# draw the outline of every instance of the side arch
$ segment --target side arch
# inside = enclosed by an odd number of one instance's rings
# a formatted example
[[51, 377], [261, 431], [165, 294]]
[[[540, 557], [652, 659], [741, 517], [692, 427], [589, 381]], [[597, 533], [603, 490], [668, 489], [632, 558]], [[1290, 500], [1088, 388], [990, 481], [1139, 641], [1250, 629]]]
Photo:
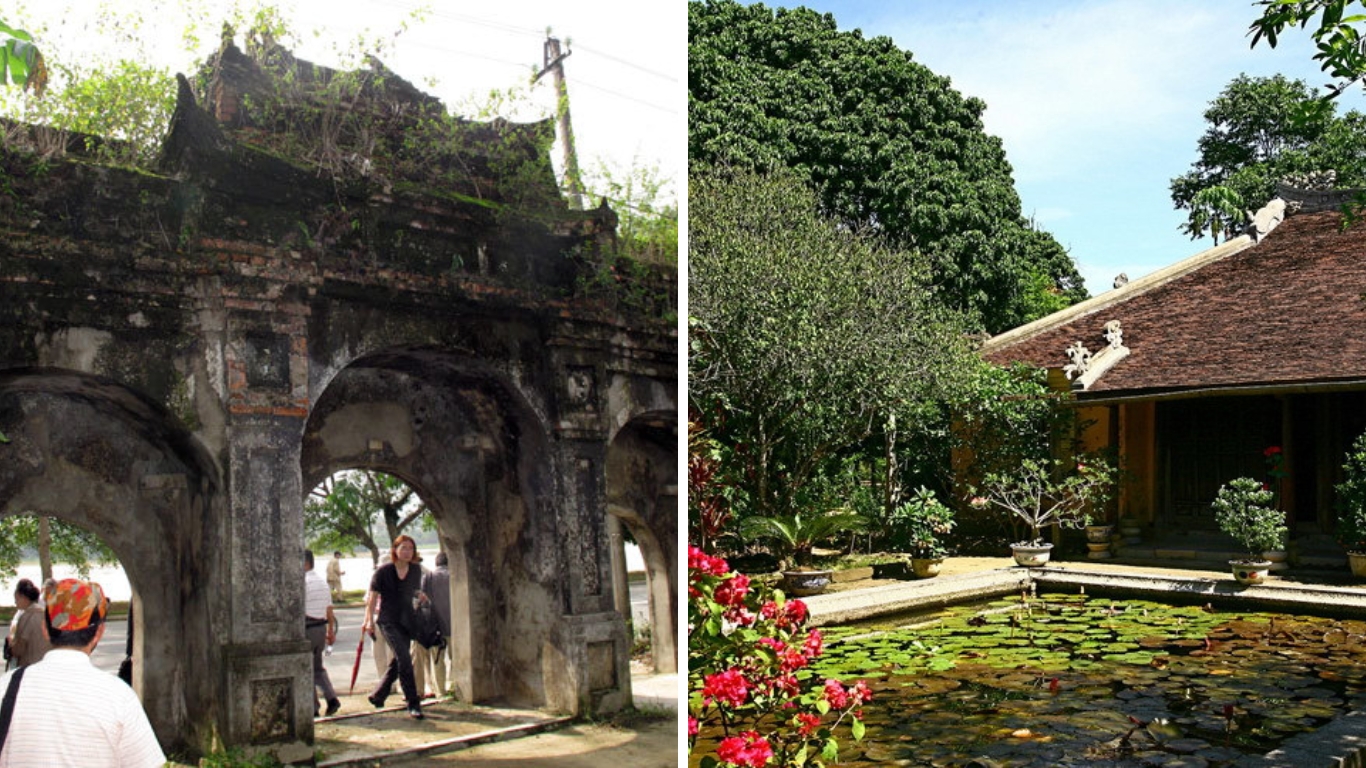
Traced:
[[149, 398], [112, 380], [61, 369], [26, 368], [0, 371], [0, 428], [11, 442], [0, 446], [0, 517], [32, 513], [67, 520], [99, 536], [116, 554], [136, 595], [135, 686], [164, 750], [197, 753], [207, 748], [218, 731], [222, 693], [217, 677], [200, 673], [218, 666], [215, 617], [220, 614], [212, 585], [224, 576], [220, 522], [224, 503], [219, 472], [209, 455], [173, 416]]

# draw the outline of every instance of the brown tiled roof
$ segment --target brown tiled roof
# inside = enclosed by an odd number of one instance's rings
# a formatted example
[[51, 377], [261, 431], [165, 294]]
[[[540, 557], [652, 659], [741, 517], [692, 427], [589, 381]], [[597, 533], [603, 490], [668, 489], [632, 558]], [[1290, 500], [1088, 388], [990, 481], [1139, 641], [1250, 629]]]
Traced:
[[1078, 339], [1094, 352], [1104, 347], [1103, 326], [1110, 320], [1120, 320], [1129, 356], [1091, 385], [1086, 395], [1098, 397], [1160, 393], [1173, 390], [1330, 383], [1366, 379], [1366, 221], [1342, 230], [1340, 213], [1332, 211], [1289, 216], [1258, 243], [1230, 244], [1231, 254], [1210, 260], [1168, 280], [1138, 281], [1092, 300], [1096, 305], [1088, 311], [1065, 311], [987, 342], [981, 351], [988, 360], [1000, 364], [1018, 361], [1045, 368], [1060, 368], [1068, 362], [1064, 350]]

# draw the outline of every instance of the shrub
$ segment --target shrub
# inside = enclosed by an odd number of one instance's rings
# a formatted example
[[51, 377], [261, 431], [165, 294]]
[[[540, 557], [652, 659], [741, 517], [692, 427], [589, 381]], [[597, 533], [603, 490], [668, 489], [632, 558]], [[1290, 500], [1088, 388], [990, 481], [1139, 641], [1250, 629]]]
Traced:
[[953, 510], [938, 500], [933, 492], [921, 486], [914, 494], [910, 500], [897, 507], [888, 521], [895, 543], [916, 558], [940, 558], [945, 556], [947, 551], [940, 537], [952, 532], [956, 524]]
[[822, 637], [817, 629], [804, 630], [807, 608], [800, 600], [785, 600], [782, 593], [751, 585], [747, 577], [730, 570], [726, 561], [689, 547], [689, 597], [688, 728], [690, 753], [696, 748], [699, 731], [721, 734], [713, 753], [700, 757], [701, 768], [724, 766], [821, 766], [838, 758], [836, 731], [847, 721], [854, 740], [861, 740], [864, 728], [858, 708], [871, 697], [863, 681], [848, 687], [833, 678], [818, 682], [806, 667], [822, 650]]
[[1251, 561], [1263, 561], [1262, 552], [1283, 547], [1287, 531], [1283, 513], [1273, 507], [1274, 493], [1264, 484], [1251, 478], [1241, 477], [1231, 481], [1220, 488], [1212, 505], [1217, 523], [1222, 531], [1237, 540], [1246, 550]]
[[1338, 510], [1337, 539], [1350, 552], [1366, 555], [1366, 433], [1362, 433], [1354, 442], [1347, 454], [1343, 469], [1345, 480], [1336, 486]]

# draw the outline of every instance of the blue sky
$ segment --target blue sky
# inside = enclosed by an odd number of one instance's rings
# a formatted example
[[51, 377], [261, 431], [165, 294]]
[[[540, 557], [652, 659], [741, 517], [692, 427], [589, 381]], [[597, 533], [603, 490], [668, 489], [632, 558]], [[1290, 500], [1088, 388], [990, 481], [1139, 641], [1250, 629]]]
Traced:
[[[1196, 157], [1196, 142], [1205, 129], [1202, 113], [1226, 84], [1242, 72], [1255, 77], [1279, 73], [1306, 80], [1314, 89], [1329, 81], [1312, 59], [1313, 45], [1307, 30], [1286, 33], [1275, 50], [1262, 43], [1252, 50], [1246, 28], [1261, 13], [1247, 0], [1105, 0], [1095, 1], [901, 0], [897, 2], [858, 2], [854, 0], [811, 0], [801, 3], [768, 3], [772, 6], [804, 6], [833, 15], [841, 30], [861, 29], [866, 36], [888, 36], [936, 73], [951, 78], [953, 87], [988, 104], [984, 119], [987, 132], [1002, 138], [1026, 215], [1031, 215], [1069, 250], [1093, 295], [1110, 289], [1114, 276], [1124, 271], [1132, 280], [1211, 246], [1209, 237], [1195, 242], [1177, 231], [1186, 216], [1172, 208], [1169, 180], [1187, 171]], [[1339, 99], [1339, 111], [1366, 109], [1360, 86]]]

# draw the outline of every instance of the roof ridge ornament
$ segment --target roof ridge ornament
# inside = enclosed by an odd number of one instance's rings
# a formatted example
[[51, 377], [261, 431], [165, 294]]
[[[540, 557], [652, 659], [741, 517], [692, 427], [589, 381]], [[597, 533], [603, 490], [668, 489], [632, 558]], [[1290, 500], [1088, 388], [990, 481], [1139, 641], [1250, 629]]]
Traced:
[[1272, 200], [1256, 213], [1248, 212], [1249, 223], [1247, 229], [1247, 234], [1251, 236], [1255, 242], [1259, 242], [1272, 230], [1282, 222], [1287, 212], [1287, 202], [1278, 196]]
[[1062, 369], [1067, 379], [1072, 382], [1072, 389], [1086, 390], [1105, 373], [1129, 355], [1130, 350], [1123, 343], [1123, 330], [1120, 320], [1111, 320], [1105, 323], [1103, 335], [1108, 345], [1093, 354], [1081, 341], [1076, 341], [1064, 351], [1071, 362]]

